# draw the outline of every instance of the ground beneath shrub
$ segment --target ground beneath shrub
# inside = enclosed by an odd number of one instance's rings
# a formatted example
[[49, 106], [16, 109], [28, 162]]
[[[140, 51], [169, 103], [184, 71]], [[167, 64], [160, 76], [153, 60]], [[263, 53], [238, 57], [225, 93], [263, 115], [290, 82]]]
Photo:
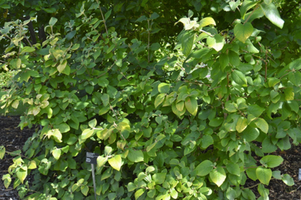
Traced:
[[[271, 200], [301, 200], [301, 181], [298, 180], [298, 172], [301, 167], [301, 145], [297, 146], [293, 146], [290, 150], [282, 152], [278, 152], [277, 154], [282, 156], [284, 160], [283, 164], [276, 169], [279, 170], [284, 174], [286, 173], [292, 176], [295, 182], [295, 185], [290, 187], [285, 185], [282, 181], [278, 180], [272, 179], [268, 188], [271, 191], [269, 196]], [[26, 128], [21, 131], [18, 126], [19, 122], [19, 117], [13, 116], [14, 117], [6, 116], [0, 116], [0, 145], [4, 145], [7, 151], [12, 152], [20, 149], [21, 150], [27, 138], [31, 136], [34, 130]], [[0, 162], [0, 200], [19, 200], [17, 192], [11, 186], [7, 189], [3, 186], [2, 176], [7, 173], [7, 169], [12, 163], [12, 157], [6, 154], [4, 158]], [[257, 193], [257, 199], [259, 196], [257, 190], [257, 182], [247, 181], [247, 183], [245, 186], [253, 190], [256, 195]]]

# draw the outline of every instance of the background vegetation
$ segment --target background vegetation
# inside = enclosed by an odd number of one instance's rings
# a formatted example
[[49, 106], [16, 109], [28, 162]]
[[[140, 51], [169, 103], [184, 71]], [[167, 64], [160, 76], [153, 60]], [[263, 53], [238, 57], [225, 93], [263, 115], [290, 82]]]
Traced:
[[[94, 199], [90, 164], [85, 162], [87, 152], [97, 153], [96, 180], [96, 195], [101, 199], [255, 199], [254, 192], [244, 187], [246, 180], [259, 181], [258, 190], [261, 199], [268, 199], [269, 190], [265, 188], [272, 178], [283, 180], [284, 184], [293, 185], [293, 179], [289, 175], [273, 169], [281, 164], [284, 159], [273, 154], [277, 149], [286, 150], [301, 142], [300, 118], [300, 102], [301, 66], [300, 51], [301, 39], [300, 6], [297, 1], [274, 0], [212, 1], [189, 0], [183, 1], [131, 1], [103, 0], [74, 1], [2, 0], [0, 6], [3, 16], [1, 22], [1, 74], [17, 73], [5, 86], [8, 91], [2, 93], [2, 109], [16, 108], [24, 104], [25, 113], [21, 117], [20, 128], [36, 126], [36, 131], [27, 141], [22, 152], [14, 152], [14, 162], [2, 178], [6, 187], [11, 184], [18, 189], [21, 198], [34, 199]], [[0, 159], [6, 154], [3, 145], [0, 149]], [[29, 182], [27, 177], [33, 174], [34, 180]]]

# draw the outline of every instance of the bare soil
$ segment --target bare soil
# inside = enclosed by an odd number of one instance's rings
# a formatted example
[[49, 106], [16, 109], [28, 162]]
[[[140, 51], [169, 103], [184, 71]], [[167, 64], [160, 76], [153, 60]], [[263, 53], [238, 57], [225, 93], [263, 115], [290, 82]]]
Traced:
[[[273, 170], [280, 170], [282, 174], [288, 174], [292, 176], [295, 182], [295, 185], [290, 187], [286, 185], [280, 180], [272, 179], [269, 186], [267, 187], [270, 191], [269, 196], [271, 200], [301, 200], [301, 181], [298, 180], [298, 176], [299, 168], [301, 168], [301, 145], [296, 146], [292, 146], [292, 148], [286, 151], [277, 151], [276, 154], [281, 155], [284, 160], [283, 164]], [[18, 150], [21, 150], [23, 146], [27, 139], [31, 136], [35, 129], [31, 129], [25, 128], [22, 132], [18, 126], [19, 122], [19, 117], [15, 116], [0, 116], [0, 145], [5, 145], [6, 151], [11, 152]], [[0, 161], [0, 200], [19, 200], [18, 194], [17, 190], [13, 189], [12, 185], [6, 189], [3, 184], [2, 177], [5, 174], [7, 174], [7, 169], [12, 163], [12, 157], [6, 154], [4, 158]], [[259, 196], [257, 189], [258, 182], [248, 180], [245, 186], [252, 189], [258, 198]]]

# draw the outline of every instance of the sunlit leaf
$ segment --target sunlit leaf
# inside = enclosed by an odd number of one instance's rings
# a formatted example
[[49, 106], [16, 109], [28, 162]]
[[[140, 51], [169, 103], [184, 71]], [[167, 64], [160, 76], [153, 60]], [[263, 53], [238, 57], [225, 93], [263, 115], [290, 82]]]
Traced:
[[111, 166], [113, 168], [118, 171], [120, 171], [122, 164], [122, 160], [120, 155], [115, 155], [115, 156], [109, 159], [108, 162]]
[[209, 175], [211, 180], [212, 180], [212, 182], [216, 184], [219, 188], [222, 185], [226, 178], [226, 174], [224, 169], [221, 167], [219, 166], [217, 167], [211, 171]]
[[253, 27], [251, 23], [248, 22], [244, 24], [240, 24], [240, 23], [235, 25], [234, 30], [234, 34], [237, 39], [244, 43], [245, 43], [246, 40], [250, 37], [253, 32]]
[[256, 171], [256, 175], [259, 181], [264, 184], [267, 185], [268, 185], [271, 179], [272, 175], [272, 170], [270, 169], [264, 168], [260, 166], [258, 167], [257, 167]]

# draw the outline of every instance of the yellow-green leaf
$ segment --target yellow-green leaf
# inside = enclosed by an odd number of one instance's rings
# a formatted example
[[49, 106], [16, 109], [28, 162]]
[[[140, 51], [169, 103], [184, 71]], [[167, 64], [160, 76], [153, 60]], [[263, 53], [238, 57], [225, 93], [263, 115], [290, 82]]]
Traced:
[[198, 106], [197, 101], [194, 97], [189, 97], [185, 99], [185, 106], [188, 112], [195, 116], [196, 116], [198, 110]]
[[237, 122], [236, 127], [237, 132], [240, 133], [244, 131], [247, 127], [248, 123], [248, 120], [246, 118], [240, 117]]
[[265, 133], [267, 133], [269, 128], [269, 126], [267, 122], [262, 118], [258, 118], [256, 121], [255, 119], [255, 123], [258, 128]]
[[216, 51], [220, 51], [223, 47], [225, 43], [225, 41], [224, 37], [218, 34], [217, 34], [212, 37], [208, 37], [207, 40], [207, 45], [211, 48], [215, 49]]
[[264, 3], [261, 4], [261, 9], [263, 10], [264, 14], [270, 21], [272, 23], [282, 29], [283, 28], [284, 20], [282, 19], [281, 18], [279, 13], [276, 7], [273, 3], [268, 4]]
[[0, 159], [4, 159], [3, 158], [5, 154], [6, 149], [5, 148], [4, 146], [0, 146]]
[[107, 161], [107, 157], [102, 156], [98, 156], [97, 159], [97, 167], [99, 168], [103, 166]]
[[202, 28], [209, 25], [214, 25], [215, 27], [216, 24], [213, 18], [211, 17], [206, 17], [202, 19], [199, 23], [199, 27]]
[[184, 105], [184, 101], [181, 101], [177, 103], [176, 104], [177, 111], [178, 109], [181, 113], [183, 111], [185, 103]]
[[213, 169], [213, 164], [210, 160], [206, 160], [202, 162], [195, 168], [194, 172], [195, 172], [197, 176], [205, 176], [209, 174]]
[[60, 158], [61, 154], [61, 149], [54, 149], [52, 152], [53, 157], [57, 160]]
[[89, 138], [94, 134], [94, 130], [92, 129], [85, 129], [82, 133], [80, 137], [82, 137], [80, 138], [84, 140]]
[[166, 94], [162, 93], [158, 95], [157, 96], [154, 102], [155, 108], [156, 108], [164, 101]]
[[211, 171], [209, 175], [213, 183], [215, 183], [219, 188], [222, 185], [226, 178], [226, 174], [224, 169], [221, 167], [219, 166], [217, 167]]
[[135, 199], [137, 199], [144, 193], [144, 189], [140, 188], [142, 189], [140, 189], [136, 191], [134, 197], [135, 195]]
[[16, 174], [18, 178], [21, 182], [22, 183], [23, 183], [27, 175], [27, 167], [23, 167], [18, 169]]
[[268, 185], [271, 179], [272, 175], [272, 170], [270, 169], [264, 168], [260, 166], [258, 167], [257, 167], [256, 171], [256, 175], [259, 181], [264, 184]]
[[122, 160], [120, 155], [115, 155], [115, 156], [109, 159], [108, 162], [112, 167], [113, 168], [118, 171], [120, 171], [120, 169], [122, 165]]
[[250, 37], [253, 32], [253, 27], [251, 23], [248, 22], [244, 24], [240, 24], [240, 23], [235, 25], [234, 30], [234, 34], [237, 39], [244, 43], [245, 43], [246, 40]]

